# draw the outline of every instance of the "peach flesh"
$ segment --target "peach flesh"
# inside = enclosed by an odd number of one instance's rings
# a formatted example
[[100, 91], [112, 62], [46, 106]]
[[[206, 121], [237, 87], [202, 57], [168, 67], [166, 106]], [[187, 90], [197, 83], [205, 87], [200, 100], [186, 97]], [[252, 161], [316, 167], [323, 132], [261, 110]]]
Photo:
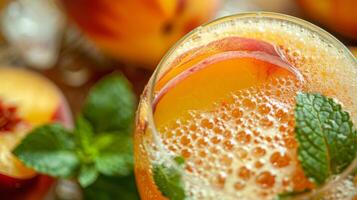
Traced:
[[5, 101], [5, 105], [15, 106], [18, 114], [23, 123], [11, 131], [0, 133], [0, 145], [1, 147], [0, 156], [5, 154], [10, 161], [1, 161], [12, 165], [10, 172], [0, 168], [0, 185], [1, 197], [6, 197], [6, 199], [14, 199], [29, 200], [40, 199], [46, 194], [53, 183], [53, 179], [43, 175], [38, 175], [33, 171], [27, 168], [10, 153], [11, 149], [20, 141], [23, 136], [33, 128], [42, 124], [50, 122], [56, 122], [61, 123], [67, 127], [72, 127], [72, 117], [66, 100], [56, 86], [47, 79], [33, 72], [22, 69], [18, 69], [11, 67], [0, 67], [0, 100]]

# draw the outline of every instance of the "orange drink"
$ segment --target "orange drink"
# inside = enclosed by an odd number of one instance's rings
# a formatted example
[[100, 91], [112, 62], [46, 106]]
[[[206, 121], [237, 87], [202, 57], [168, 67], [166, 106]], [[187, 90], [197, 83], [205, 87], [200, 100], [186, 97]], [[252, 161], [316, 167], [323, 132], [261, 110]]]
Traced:
[[[183, 190], [187, 199], [275, 199], [281, 194], [315, 191], [320, 189], [305, 173], [298, 157], [298, 142], [295, 136], [295, 123], [294, 112], [297, 92], [316, 92], [333, 98], [342, 103], [345, 110], [350, 113], [353, 122], [357, 121], [357, 89], [354, 85], [357, 81], [357, 64], [355, 59], [343, 45], [330, 35], [317, 27], [304, 21], [288, 16], [269, 13], [250, 13], [223, 18], [198, 28], [189, 34], [174, 46], [160, 63], [143, 94], [138, 112], [135, 139], [135, 154], [137, 183], [142, 199], [183, 199], [179, 197], [166, 195], [173, 193], [162, 191], [168, 188], [172, 190], [172, 180], [163, 184], [157, 182], [166, 177], [154, 175], [160, 165], [171, 166], [180, 172]], [[179, 166], [175, 161], [178, 157], [185, 162]], [[316, 192], [309, 192], [310, 197]]]

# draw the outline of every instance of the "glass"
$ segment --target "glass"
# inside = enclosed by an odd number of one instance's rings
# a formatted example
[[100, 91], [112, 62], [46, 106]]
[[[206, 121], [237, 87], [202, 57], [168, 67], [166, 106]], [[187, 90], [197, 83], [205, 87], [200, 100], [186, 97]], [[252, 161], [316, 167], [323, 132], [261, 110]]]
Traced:
[[[138, 186], [142, 199], [165, 199], [155, 185], [152, 176], [152, 163], [162, 163], [179, 169], [173, 160], [177, 155], [185, 158], [185, 165], [182, 171], [186, 194], [192, 199], [274, 199], [278, 194], [292, 189], [299, 190], [313, 188], [312, 184], [304, 175], [296, 156], [297, 143], [294, 138], [294, 130], [293, 103], [297, 91], [317, 92], [335, 98], [344, 105], [344, 109], [350, 112], [353, 123], [357, 122], [356, 60], [344, 45], [325, 31], [305, 21], [290, 16], [272, 13], [259, 12], [240, 14], [223, 18], [199, 27], [180, 40], [165, 56], [154, 73], [142, 95], [137, 115], [135, 139], [135, 170]], [[319, 189], [297, 198], [311, 198], [331, 190], [352, 172], [352, 165], [343, 174]], [[346, 190], [351, 197], [355, 194]], [[354, 190], [353, 182], [348, 181]]]

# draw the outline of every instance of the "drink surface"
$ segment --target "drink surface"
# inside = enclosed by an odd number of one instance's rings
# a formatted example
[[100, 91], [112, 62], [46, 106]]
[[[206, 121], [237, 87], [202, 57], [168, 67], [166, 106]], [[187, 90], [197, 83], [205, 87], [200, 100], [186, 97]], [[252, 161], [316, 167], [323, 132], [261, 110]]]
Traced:
[[[206, 44], [186, 50], [192, 40], [188, 40], [187, 48], [184, 43], [172, 54], [167, 63], [170, 69], [161, 74], [154, 87], [156, 95], [153, 102], [154, 120], [164, 151], [170, 155], [178, 155], [185, 158], [184, 173], [185, 188], [188, 195], [194, 199], [213, 199], [218, 196], [224, 199], [272, 199], [283, 192], [299, 191], [316, 187], [305, 176], [297, 158], [297, 144], [294, 131], [294, 117], [295, 97], [298, 91], [316, 92], [336, 98], [351, 115], [355, 123], [357, 118], [357, 92], [355, 86], [357, 69], [344, 52], [316, 33], [293, 23], [261, 18], [253, 20], [228, 21], [220, 24], [214, 24], [210, 28], [199, 33], [199, 40], [205, 40]], [[161, 198], [145, 165], [137, 164], [138, 183], [143, 199]], [[157, 154], [162, 156], [155, 147], [147, 147], [150, 162], [156, 162]], [[136, 152], [141, 151], [137, 145]], [[137, 158], [144, 155], [136, 154]]]

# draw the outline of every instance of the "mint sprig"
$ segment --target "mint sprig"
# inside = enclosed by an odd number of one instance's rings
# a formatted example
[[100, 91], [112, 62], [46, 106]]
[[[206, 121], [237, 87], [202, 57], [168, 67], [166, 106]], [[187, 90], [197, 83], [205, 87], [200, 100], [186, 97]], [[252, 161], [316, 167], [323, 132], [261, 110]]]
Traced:
[[[186, 196], [184, 188], [184, 186], [182, 178], [182, 171], [178, 168], [174, 166], [168, 166], [167, 163], [163, 163], [159, 164], [153, 164], [153, 177], [156, 185], [163, 195], [171, 200], [184, 200]], [[181, 157], [177, 157], [173, 159], [177, 165], [179, 167], [184, 164], [184, 159]]]
[[[99, 191], [95, 191], [95, 193], [104, 195], [108, 199], [114, 199], [125, 195], [127, 184], [135, 186], [135, 181], [132, 175], [133, 171], [133, 144], [131, 138], [131, 132], [133, 123], [135, 107], [135, 97], [127, 80], [122, 75], [111, 75], [106, 78], [98, 82], [91, 90], [85, 105], [81, 113], [76, 118], [74, 130], [67, 130], [62, 125], [56, 124], [45, 125], [35, 129], [25, 137], [13, 152], [26, 166], [33, 168], [38, 172], [55, 177], [74, 178], [85, 188], [85, 193], [91, 191], [91, 188], [98, 188], [104, 189], [102, 186], [117, 188], [115, 193], [108, 193]], [[139, 199], [135, 188], [131, 194], [125, 199]], [[115, 186], [108, 186], [115, 183]]]
[[357, 151], [357, 131], [355, 129], [348, 113], [342, 110], [342, 106], [332, 99], [319, 94], [299, 93], [296, 99], [296, 104], [295, 115], [296, 125], [295, 130], [297, 139], [299, 144], [298, 149], [298, 157], [304, 170], [306, 176], [310, 178], [318, 185], [322, 185], [333, 175], [339, 174], [347, 168], [356, 157]]

